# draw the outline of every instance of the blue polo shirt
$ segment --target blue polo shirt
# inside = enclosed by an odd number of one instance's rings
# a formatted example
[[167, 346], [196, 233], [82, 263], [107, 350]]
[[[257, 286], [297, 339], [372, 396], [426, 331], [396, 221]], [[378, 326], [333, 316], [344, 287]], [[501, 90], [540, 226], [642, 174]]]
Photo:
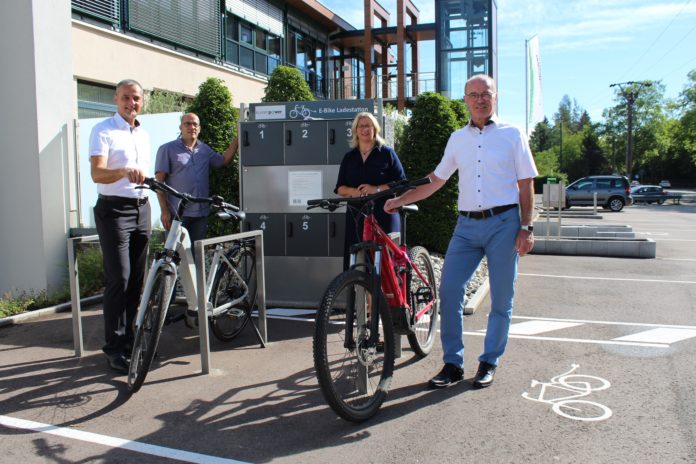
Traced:
[[[180, 138], [160, 146], [157, 153], [155, 167], [155, 172], [162, 172], [167, 174], [166, 183], [178, 191], [188, 193], [197, 197], [209, 197], [209, 171], [210, 167], [218, 168], [223, 166], [224, 162], [223, 156], [217, 153], [206, 144], [198, 140], [193, 150], [189, 150]], [[202, 217], [209, 215], [209, 205], [202, 203], [191, 203], [185, 208], [184, 217]], [[167, 199], [172, 214], [176, 212], [180, 200], [168, 194]]]

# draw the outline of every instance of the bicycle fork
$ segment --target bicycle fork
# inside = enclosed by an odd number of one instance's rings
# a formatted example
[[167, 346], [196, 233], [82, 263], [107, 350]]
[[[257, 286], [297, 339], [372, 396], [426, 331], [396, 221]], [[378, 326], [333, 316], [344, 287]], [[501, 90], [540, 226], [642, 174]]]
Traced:
[[[351, 269], [362, 265], [373, 272], [369, 272], [372, 282], [372, 288], [369, 294], [365, 295], [363, 290], [356, 288], [348, 296], [344, 342], [344, 348], [351, 350], [356, 348], [363, 353], [361, 357], [366, 356], [371, 348], [375, 348], [379, 339], [379, 319], [381, 283], [381, 275], [380, 271], [382, 246], [371, 243], [364, 243], [356, 253], [351, 254]], [[374, 266], [366, 265], [366, 250], [371, 247], [374, 251]], [[358, 341], [353, 336], [353, 329], [355, 323], [358, 330]], [[358, 303], [362, 308], [362, 303], [367, 299], [364, 310], [359, 310]], [[364, 336], [366, 330], [370, 331], [368, 337]]]

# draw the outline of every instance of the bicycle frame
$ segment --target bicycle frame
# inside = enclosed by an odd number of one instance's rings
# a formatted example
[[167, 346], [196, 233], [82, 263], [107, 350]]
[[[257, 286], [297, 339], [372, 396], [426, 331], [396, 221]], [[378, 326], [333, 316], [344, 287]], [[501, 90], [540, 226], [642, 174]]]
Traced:
[[[197, 290], [195, 272], [195, 263], [193, 257], [191, 243], [188, 232], [179, 218], [182, 216], [185, 202], [181, 201], [176, 214], [167, 233], [163, 250], [157, 253], [148, 273], [135, 322], [136, 329], [142, 325], [146, 305], [150, 297], [153, 283], [158, 271], [163, 268], [174, 276], [174, 280], [179, 277], [185, 294], [188, 309], [192, 311], [198, 311]], [[244, 288], [243, 294], [219, 307], [213, 308], [211, 303], [207, 302], [206, 310], [209, 316], [216, 316], [244, 300], [248, 294], [248, 287], [234, 265], [230, 262], [225, 254], [222, 244], [217, 243], [206, 280], [205, 290], [207, 295], [211, 295], [214, 279], [221, 262], [226, 262], [233, 274], [237, 284]]]
[[[373, 212], [374, 205], [370, 204], [364, 221], [362, 241], [354, 246], [355, 252], [352, 252], [350, 262], [351, 268], [359, 267], [363, 265], [358, 263], [358, 253], [364, 252], [365, 256], [373, 258], [371, 265], [368, 259], [365, 265], [372, 270], [373, 279], [372, 302], [379, 302], [379, 291], [383, 292], [390, 308], [405, 308], [414, 322], [419, 320], [422, 315], [430, 310], [435, 301], [429, 303], [415, 315], [413, 311], [412, 302], [407, 301], [408, 289], [410, 287], [412, 274], [414, 270], [423, 282], [430, 286], [428, 280], [410, 260], [405, 244], [397, 245], [392, 239], [379, 225]], [[371, 328], [370, 343], [377, 341], [379, 334], [376, 326]], [[378, 318], [372, 318], [373, 324], [378, 325]]]

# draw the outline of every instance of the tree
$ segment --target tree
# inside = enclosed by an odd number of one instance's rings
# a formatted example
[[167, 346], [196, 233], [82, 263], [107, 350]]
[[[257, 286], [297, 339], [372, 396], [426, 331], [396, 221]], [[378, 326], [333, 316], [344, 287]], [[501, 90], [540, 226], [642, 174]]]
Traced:
[[552, 147], [553, 129], [550, 124], [548, 118], [544, 117], [543, 121], [537, 123], [530, 137], [529, 145], [534, 154], [547, 150]]
[[596, 175], [605, 174], [608, 168], [608, 164], [599, 142], [599, 137], [590, 123], [586, 128], [582, 140], [582, 154], [587, 164], [587, 173], [590, 175]]
[[301, 101], [313, 101], [314, 97], [310, 89], [301, 72], [296, 68], [285, 66], [278, 66], [273, 71], [268, 81], [268, 84], [265, 89], [265, 95], [262, 99], [263, 102], [278, 102]]
[[[222, 153], [237, 134], [238, 110], [232, 105], [232, 94], [221, 79], [210, 77], [199, 86], [198, 93], [186, 111], [197, 114], [201, 122], [201, 130], [199, 139], [207, 144], [218, 153]], [[211, 171], [210, 182], [210, 190], [211, 194], [222, 196], [227, 202], [239, 205], [239, 158], [236, 154], [233, 160], [227, 167]], [[209, 223], [208, 237], [222, 235], [224, 227], [222, 222], [215, 217]], [[233, 224], [233, 229], [238, 231], [237, 224]]]
[[[425, 92], [417, 97], [409, 123], [404, 130], [403, 145], [399, 155], [408, 178], [417, 179], [430, 174], [440, 161], [450, 135], [461, 126], [449, 100], [437, 93]], [[437, 193], [419, 203], [420, 210], [409, 221], [407, 230], [409, 243], [422, 245], [433, 251], [444, 253], [457, 220], [457, 199], [458, 195], [457, 182], [453, 176]]]

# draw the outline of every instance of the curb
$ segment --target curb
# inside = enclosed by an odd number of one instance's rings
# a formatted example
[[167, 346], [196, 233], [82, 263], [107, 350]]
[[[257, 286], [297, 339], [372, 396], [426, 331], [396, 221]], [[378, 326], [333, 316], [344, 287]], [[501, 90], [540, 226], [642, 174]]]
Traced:
[[[26, 312], [4, 318], [0, 318], [0, 327], [10, 326], [15, 324], [32, 320], [39, 319], [45, 316], [72, 310], [72, 302], [67, 302], [54, 306]], [[104, 295], [97, 295], [80, 300], [80, 305], [89, 305], [98, 303], [102, 301]]]

